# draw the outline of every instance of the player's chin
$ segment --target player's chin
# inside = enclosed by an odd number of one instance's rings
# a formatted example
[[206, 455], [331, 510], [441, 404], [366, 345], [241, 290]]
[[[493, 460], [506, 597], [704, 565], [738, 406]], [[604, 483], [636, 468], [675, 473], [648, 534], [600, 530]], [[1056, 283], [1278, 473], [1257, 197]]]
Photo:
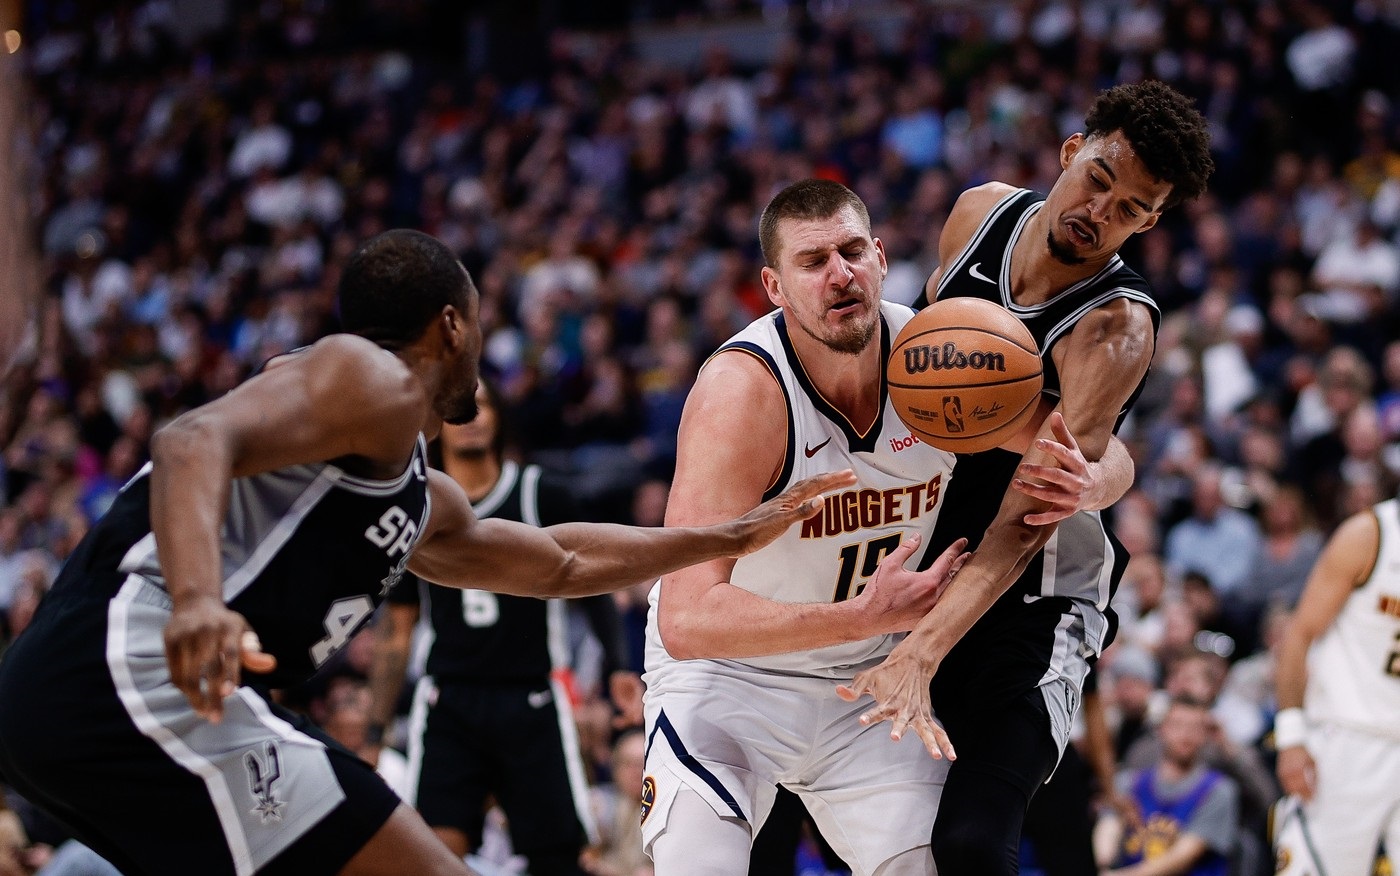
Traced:
[[456, 426], [469, 424], [477, 417], [479, 410], [474, 397], [455, 405], [446, 411], [442, 412], [442, 417], [445, 423]]

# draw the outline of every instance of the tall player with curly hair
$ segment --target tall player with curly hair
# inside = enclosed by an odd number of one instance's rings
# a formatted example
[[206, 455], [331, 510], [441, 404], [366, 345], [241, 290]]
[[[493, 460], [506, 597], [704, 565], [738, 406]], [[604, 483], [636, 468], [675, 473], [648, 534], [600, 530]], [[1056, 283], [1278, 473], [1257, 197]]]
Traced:
[[1128, 557], [1093, 510], [1058, 519], [1038, 492], [1072, 475], [1046, 440], [1077, 441], [1085, 460], [1099, 460], [1142, 386], [1153, 354], [1160, 313], [1146, 281], [1123, 263], [1117, 252], [1130, 236], [1153, 228], [1165, 209], [1203, 193], [1212, 165], [1205, 122], [1188, 99], [1160, 82], [1115, 86], [1097, 96], [1084, 127], [1060, 146], [1062, 173], [1047, 196], [992, 181], [961, 194], [940, 238], [940, 265], [925, 286], [928, 301], [970, 295], [1005, 305], [1027, 325], [1040, 345], [1045, 377], [1040, 417], [1013, 452], [1002, 449], [958, 456], [928, 556], [962, 536], [977, 548], [938, 604], [884, 662], [839, 690], [849, 700], [869, 692], [878, 702], [860, 718], [863, 723], [890, 720], [896, 740], [911, 728], [934, 756], [953, 759], [931, 841], [940, 876], [1015, 874], [1023, 816], [1034, 791], [1049, 778], [1063, 752], [1089, 667], [1113, 636], [1111, 598]]

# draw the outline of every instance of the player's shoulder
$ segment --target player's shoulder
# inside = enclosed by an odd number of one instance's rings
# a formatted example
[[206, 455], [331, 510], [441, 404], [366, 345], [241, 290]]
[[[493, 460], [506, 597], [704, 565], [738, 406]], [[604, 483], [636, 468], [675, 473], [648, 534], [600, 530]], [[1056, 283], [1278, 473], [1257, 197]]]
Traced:
[[364, 338], [352, 334], [339, 333], [326, 336], [300, 351], [297, 357], [299, 365], [326, 387], [337, 398], [351, 400], [369, 410], [387, 414], [397, 411], [409, 416], [421, 403], [421, 386], [405, 363], [391, 352]]
[[990, 181], [967, 189], [958, 196], [950, 216], [950, 221], [962, 219], [979, 221], [1006, 197], [1021, 190], [1014, 186], [1000, 181]]
[[957, 198], [945, 224], [940, 249], [957, 252], [967, 243], [988, 215], [1004, 199], [1020, 190], [1004, 182], [990, 181], [965, 190]]
[[742, 347], [731, 347], [720, 351], [710, 358], [703, 367], [687, 399], [685, 420], [708, 431], [714, 429], [731, 434], [751, 434], [771, 423], [787, 421], [786, 395], [779, 383], [780, 377], [774, 370], [776, 360], [764, 358]]

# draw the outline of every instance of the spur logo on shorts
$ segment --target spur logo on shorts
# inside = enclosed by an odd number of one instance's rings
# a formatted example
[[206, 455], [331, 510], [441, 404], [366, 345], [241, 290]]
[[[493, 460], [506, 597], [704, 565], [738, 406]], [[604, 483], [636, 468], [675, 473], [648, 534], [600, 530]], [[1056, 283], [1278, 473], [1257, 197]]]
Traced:
[[656, 798], [656, 784], [653, 776], [645, 776], [642, 784], [641, 799], [640, 824], [644, 825], [653, 808]]
[[277, 799], [273, 786], [281, 776], [279, 751], [272, 741], [265, 742], [261, 758], [256, 751], [246, 751], [243, 760], [248, 775], [250, 792], [256, 801], [251, 813], [259, 816], [263, 825], [282, 821], [282, 811], [286, 803]]

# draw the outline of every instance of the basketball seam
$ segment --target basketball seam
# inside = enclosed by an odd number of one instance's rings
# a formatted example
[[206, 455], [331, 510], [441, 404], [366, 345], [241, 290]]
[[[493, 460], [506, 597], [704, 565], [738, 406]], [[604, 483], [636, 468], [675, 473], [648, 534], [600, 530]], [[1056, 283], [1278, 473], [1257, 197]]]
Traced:
[[887, 380], [887, 386], [903, 389], [935, 391], [958, 389], [973, 389], [987, 387], [1005, 386], [1032, 379], [1043, 377], [1043, 370], [1016, 378], [982, 383], [944, 384], [917, 384], [899, 383]]

